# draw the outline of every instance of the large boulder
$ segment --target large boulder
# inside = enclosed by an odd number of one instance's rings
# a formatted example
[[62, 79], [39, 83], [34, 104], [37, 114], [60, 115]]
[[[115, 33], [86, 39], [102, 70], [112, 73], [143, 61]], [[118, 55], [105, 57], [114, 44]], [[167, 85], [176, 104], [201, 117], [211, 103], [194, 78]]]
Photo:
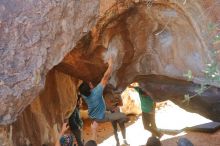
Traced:
[[36, 96], [38, 96], [40, 90], [44, 87], [45, 77], [47, 73], [51, 68], [59, 63], [63, 58], [75, 45], [77, 41], [91, 29], [91, 27], [95, 25], [97, 17], [96, 17], [99, 13], [99, 1], [83, 0], [85, 1], [75, 0], [59, 0], [53, 1], [45, 0], [41, 1], [7, 0], [0, 0], [0, 7], [0, 61], [1, 59], [0, 68], [0, 124], [6, 124], [15, 121], [17, 116], [22, 112], [27, 105], [31, 103]]

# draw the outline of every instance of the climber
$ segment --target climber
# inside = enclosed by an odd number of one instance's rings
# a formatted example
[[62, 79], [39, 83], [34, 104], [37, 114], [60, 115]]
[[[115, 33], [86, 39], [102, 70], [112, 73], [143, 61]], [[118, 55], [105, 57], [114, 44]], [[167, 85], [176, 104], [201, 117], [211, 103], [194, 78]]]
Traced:
[[[119, 106], [123, 106], [123, 101], [122, 103], [121, 95], [117, 93], [118, 94], [114, 93], [113, 94], [114, 87], [109, 85], [105, 88], [104, 93], [105, 100], [106, 99], [110, 99], [110, 102], [106, 102], [108, 103], [107, 106], [107, 110], [111, 112], [112, 113], [116, 113], [121, 112]], [[116, 141], [116, 145], [119, 146], [120, 146], [120, 143], [117, 131], [118, 130], [117, 125], [119, 125], [119, 127], [120, 127], [123, 139], [123, 143], [126, 145], [128, 145], [126, 138], [126, 132], [125, 121], [117, 120], [111, 122], [114, 132], [115, 139]]]
[[138, 83], [136, 83], [136, 86], [134, 83], [130, 85], [127, 87], [135, 89], [139, 95], [141, 104], [142, 115], [142, 119], [143, 125], [145, 129], [150, 131], [154, 137], [155, 136], [156, 136], [160, 138], [162, 135], [157, 129], [155, 121], [155, 107], [156, 105], [152, 99], [149, 92], [148, 94], [145, 92], [140, 88]]
[[82, 139], [81, 140], [82, 136], [82, 129], [81, 131], [83, 124], [83, 122], [80, 117], [79, 111], [81, 104], [81, 99], [79, 94], [78, 97], [75, 109], [71, 115], [68, 120], [70, 128], [76, 139], [78, 146], [82, 146], [84, 145]]
[[182, 137], [180, 138], [179, 139], [177, 143], [177, 146], [194, 146], [191, 141], [186, 138]]
[[160, 141], [157, 137], [153, 136], [149, 137], [147, 142], [146, 145], [147, 146], [161, 146], [162, 145]]
[[110, 59], [108, 61], [108, 68], [104, 74], [104, 75], [102, 78], [100, 83], [95, 87], [93, 86], [92, 82], [87, 83], [85, 82], [84, 82], [80, 85], [79, 90], [83, 98], [87, 104], [88, 106], [89, 117], [94, 121], [99, 122], [108, 122], [120, 119], [124, 119], [124, 121], [128, 121], [128, 119], [126, 115], [122, 113], [112, 113], [106, 112], [106, 107], [105, 102], [103, 96], [103, 91], [109, 79], [112, 72], [112, 57], [110, 57]]

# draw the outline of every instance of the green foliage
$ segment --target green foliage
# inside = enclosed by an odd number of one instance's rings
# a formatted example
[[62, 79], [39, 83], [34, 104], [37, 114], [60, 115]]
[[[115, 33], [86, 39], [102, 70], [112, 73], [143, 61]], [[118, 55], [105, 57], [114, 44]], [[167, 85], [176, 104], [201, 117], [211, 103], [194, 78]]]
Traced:
[[217, 34], [213, 39], [213, 43], [220, 41], [220, 34]]
[[220, 84], [220, 74], [217, 61], [217, 56], [219, 52], [219, 50], [211, 49], [209, 55], [210, 53], [210, 57], [213, 59], [209, 62], [211, 63], [207, 63], [206, 66], [205, 70], [203, 72], [205, 73], [206, 77], [206, 79], [210, 82], [208, 83], [213, 82], [215, 82], [219, 84]]
[[187, 70], [189, 71], [185, 74], [183, 76], [187, 78], [188, 81], [192, 81], [193, 77], [192, 72], [191, 70]]
[[220, 76], [218, 66], [219, 65], [215, 62], [213, 62], [208, 64], [207, 63], [206, 68], [204, 72], [206, 76], [207, 79], [212, 82], [216, 82], [220, 83]]
[[209, 23], [208, 26], [208, 31], [211, 32], [215, 30], [216, 30], [216, 29], [218, 26], [218, 24], [213, 23]]
[[202, 84], [199, 86], [201, 87], [195, 90], [196, 94], [196, 95], [200, 95], [210, 87], [211, 86], [209, 86]]
[[183, 102], [187, 102], [187, 106], [189, 104], [190, 100], [190, 99], [193, 97], [188, 94], [186, 94], [185, 93]]

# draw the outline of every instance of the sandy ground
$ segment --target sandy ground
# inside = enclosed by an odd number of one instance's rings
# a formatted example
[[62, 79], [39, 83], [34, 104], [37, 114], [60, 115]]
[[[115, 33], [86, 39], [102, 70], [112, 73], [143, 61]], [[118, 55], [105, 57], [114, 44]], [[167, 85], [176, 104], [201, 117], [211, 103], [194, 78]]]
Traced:
[[[167, 103], [169, 104], [157, 111], [157, 117], [156, 115], [157, 124], [158, 128], [162, 129], [179, 130], [185, 127], [199, 124], [209, 122], [209, 120], [202, 117], [196, 114], [189, 113], [179, 108], [171, 103]], [[176, 146], [177, 140], [181, 137], [185, 137], [189, 139], [196, 146], [220, 146], [220, 129], [216, 132], [211, 134], [209, 133], [193, 132], [184, 132], [184, 131], [180, 133], [170, 134], [165, 133], [161, 139], [163, 146]], [[147, 141], [151, 134], [148, 131], [144, 130], [142, 122], [141, 116], [130, 116], [131, 121], [126, 124], [126, 130], [127, 140], [130, 146], [138, 146], [145, 145]], [[113, 133], [113, 129], [110, 123], [101, 123], [98, 128], [98, 146], [115, 146], [116, 144]], [[89, 140], [91, 136], [90, 129], [90, 125], [91, 121], [87, 120], [84, 123], [84, 135], [85, 141]], [[118, 134], [122, 145], [123, 145], [122, 140], [121, 132], [119, 130]]]

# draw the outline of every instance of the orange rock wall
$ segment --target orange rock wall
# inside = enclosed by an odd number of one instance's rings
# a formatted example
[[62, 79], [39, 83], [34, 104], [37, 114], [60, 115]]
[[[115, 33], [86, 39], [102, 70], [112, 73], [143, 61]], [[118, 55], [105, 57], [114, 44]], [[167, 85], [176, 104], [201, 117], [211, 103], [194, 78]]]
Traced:
[[39, 97], [38, 97], [32, 102], [18, 118], [16, 122], [12, 124], [12, 140], [14, 145], [31, 145], [38, 146], [44, 144], [52, 146], [56, 139], [58, 135], [58, 131], [61, 127], [64, 120], [74, 109], [77, 97], [76, 96], [76, 86], [78, 82], [77, 80], [73, 78], [58, 71], [52, 70], [48, 73], [47, 77], [44, 91], [41, 92]]

